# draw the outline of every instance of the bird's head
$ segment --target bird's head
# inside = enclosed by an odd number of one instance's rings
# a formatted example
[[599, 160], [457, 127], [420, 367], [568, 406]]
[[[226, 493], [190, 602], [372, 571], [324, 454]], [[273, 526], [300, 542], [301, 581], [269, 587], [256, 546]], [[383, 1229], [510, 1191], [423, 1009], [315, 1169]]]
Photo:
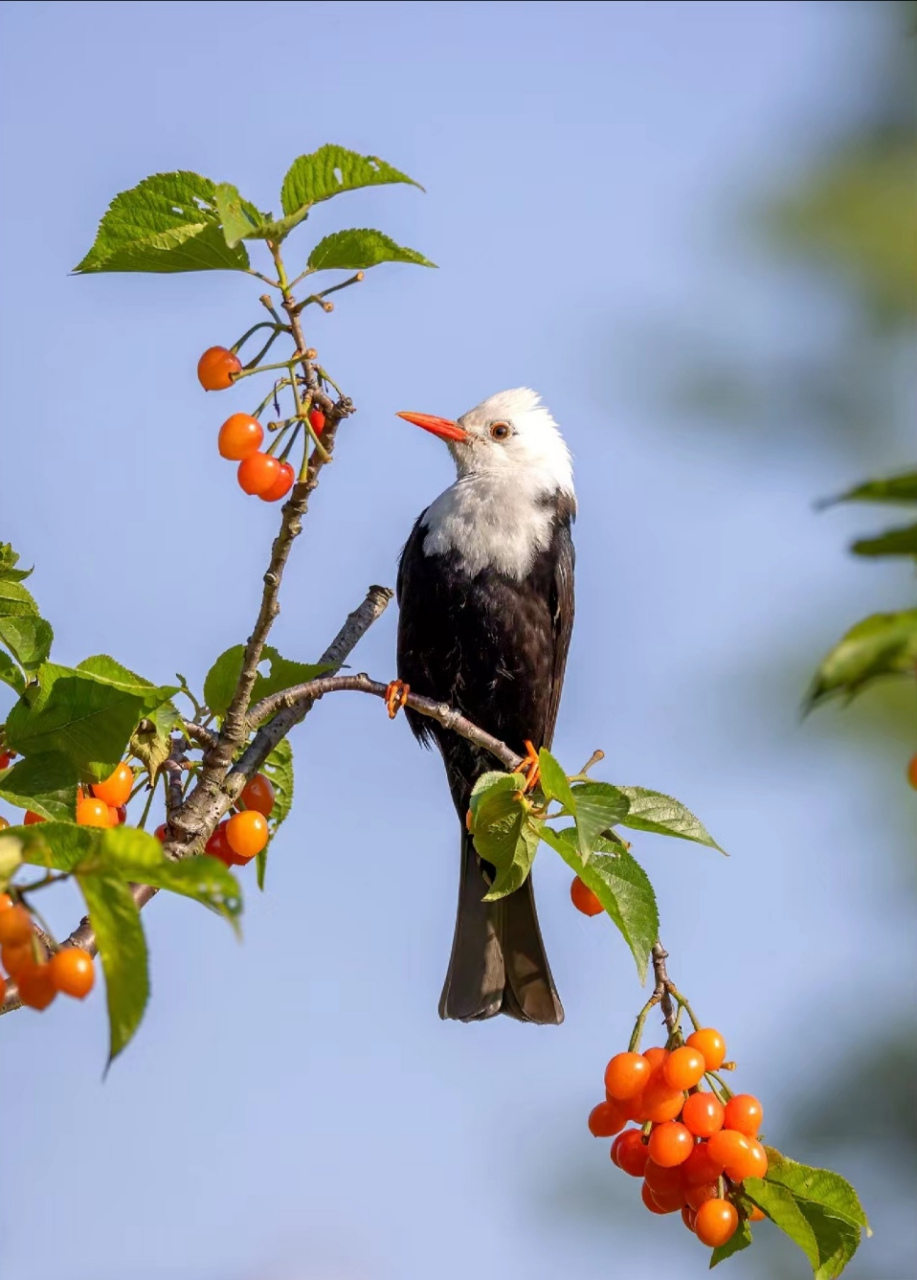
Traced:
[[503, 474], [542, 482], [544, 490], [573, 494], [572, 466], [569, 450], [552, 416], [537, 393], [526, 387], [497, 393], [455, 420], [451, 420], [414, 412], [402, 412], [398, 416], [444, 439], [456, 463], [459, 479], [471, 479], [478, 476]]

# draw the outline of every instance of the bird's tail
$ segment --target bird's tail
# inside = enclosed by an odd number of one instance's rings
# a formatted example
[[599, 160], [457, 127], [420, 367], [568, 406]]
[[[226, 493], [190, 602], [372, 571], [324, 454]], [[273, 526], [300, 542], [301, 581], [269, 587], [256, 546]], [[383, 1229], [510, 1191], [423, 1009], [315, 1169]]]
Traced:
[[464, 1021], [481, 1020], [503, 1013], [522, 1021], [544, 1024], [561, 1024], [564, 1016], [547, 959], [537, 917], [531, 877], [514, 893], [493, 903], [482, 901], [488, 887], [470, 835], [463, 832], [460, 890], [452, 953], [439, 1007], [440, 1017]]

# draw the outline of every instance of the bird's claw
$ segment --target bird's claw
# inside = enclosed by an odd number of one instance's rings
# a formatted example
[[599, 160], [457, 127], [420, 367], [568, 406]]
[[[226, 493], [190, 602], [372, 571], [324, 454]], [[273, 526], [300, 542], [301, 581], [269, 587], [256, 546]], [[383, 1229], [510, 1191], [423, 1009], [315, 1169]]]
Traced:
[[410, 686], [397, 678], [386, 686], [385, 703], [390, 719], [394, 719], [401, 708], [405, 706], [410, 690]]
[[526, 780], [524, 790], [527, 792], [532, 790], [538, 783], [540, 776], [540, 762], [538, 752], [531, 741], [525, 740], [526, 755], [521, 762], [516, 771], [524, 776]]

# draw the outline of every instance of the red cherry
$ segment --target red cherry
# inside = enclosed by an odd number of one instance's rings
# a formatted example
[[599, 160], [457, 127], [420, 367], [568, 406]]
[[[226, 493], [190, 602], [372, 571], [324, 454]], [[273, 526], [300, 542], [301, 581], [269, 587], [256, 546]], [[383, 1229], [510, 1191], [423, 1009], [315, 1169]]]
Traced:
[[324, 412], [318, 408], [313, 408], [309, 414], [309, 421], [312, 428], [316, 435], [320, 435], [326, 423], [326, 418]]
[[295, 479], [295, 470], [289, 462], [280, 462], [277, 477], [268, 489], [257, 494], [264, 502], [274, 502], [284, 498], [293, 486]]
[[198, 363], [197, 374], [201, 385], [207, 391], [227, 389], [232, 385], [234, 375], [241, 371], [242, 365], [238, 357], [226, 348], [216, 346], [208, 349], [202, 354]]
[[223, 458], [236, 461], [242, 460], [259, 449], [264, 436], [263, 428], [257, 419], [245, 413], [234, 413], [221, 426], [218, 437], [218, 451]]
[[259, 452], [254, 452], [241, 461], [237, 472], [238, 482], [243, 491], [251, 495], [259, 495], [272, 487], [280, 475], [280, 463], [274, 456]]

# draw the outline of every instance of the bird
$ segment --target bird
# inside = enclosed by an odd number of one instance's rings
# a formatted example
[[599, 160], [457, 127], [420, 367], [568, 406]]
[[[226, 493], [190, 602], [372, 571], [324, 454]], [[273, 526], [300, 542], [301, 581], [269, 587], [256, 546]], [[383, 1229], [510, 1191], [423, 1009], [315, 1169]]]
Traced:
[[[396, 594], [399, 608], [395, 710], [404, 703], [405, 689], [448, 704], [534, 765], [533, 745], [550, 747], [554, 734], [574, 617], [574, 552], [571, 529], [576, 514], [571, 455], [555, 421], [535, 390], [519, 388], [494, 394], [456, 420], [407, 411], [397, 415], [444, 440], [456, 465], [456, 480], [420, 514], [400, 555]], [[564, 1015], [550, 969], [538, 921], [531, 878], [509, 895], [492, 903], [483, 901], [496, 869], [478, 856], [465, 822], [475, 781], [497, 765], [489, 752], [405, 706], [412, 734], [424, 745], [439, 747], [461, 829], [461, 873], [453, 946], [439, 1006], [440, 1018], [469, 1022], [504, 1014], [527, 1023], [560, 1024]]]

